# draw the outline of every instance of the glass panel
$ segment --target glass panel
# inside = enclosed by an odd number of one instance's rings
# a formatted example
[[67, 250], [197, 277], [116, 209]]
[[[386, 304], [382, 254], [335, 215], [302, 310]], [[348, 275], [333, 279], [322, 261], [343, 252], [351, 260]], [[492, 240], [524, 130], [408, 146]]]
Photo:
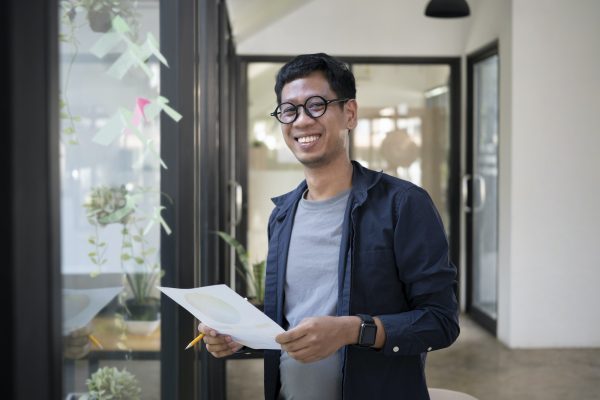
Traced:
[[248, 126], [249, 148], [248, 183], [248, 245], [249, 253], [254, 262], [265, 258], [267, 253], [267, 225], [269, 216], [273, 208], [272, 197], [280, 195], [294, 189], [304, 178], [303, 169], [286, 145], [282, 136], [279, 122], [269, 115], [274, 109], [276, 105], [276, 97], [274, 92], [275, 76], [283, 64], [273, 63], [250, 63], [248, 67]]
[[389, 174], [412, 182], [426, 189], [431, 196], [442, 217], [446, 230], [450, 232], [450, 216], [447, 190], [449, 175], [449, 96], [448, 85], [450, 74], [450, 67], [445, 65], [389, 65], [355, 64], [353, 68], [357, 84], [357, 99], [359, 106], [359, 118], [358, 125], [353, 134], [353, 158], [370, 168], [376, 170], [382, 170]]
[[497, 194], [498, 174], [498, 56], [494, 55], [474, 65], [474, 132], [475, 140], [473, 184], [473, 264], [473, 305], [495, 320], [497, 315], [497, 296], [498, 228], [497, 222], [498, 210]]
[[82, 393], [94, 393], [103, 389], [103, 385], [114, 383], [123, 389], [122, 398], [134, 398], [155, 399], [160, 398], [160, 297], [157, 291], [162, 271], [160, 263], [160, 229], [170, 229], [161, 222], [160, 168], [160, 115], [162, 111], [178, 121], [179, 115], [165, 104], [169, 101], [160, 97], [160, 64], [166, 62], [159, 51], [159, 1], [85, 1], [60, 1], [60, 54], [61, 138], [60, 145], [62, 273], [63, 281], [64, 393], [66, 398], [75, 399]]

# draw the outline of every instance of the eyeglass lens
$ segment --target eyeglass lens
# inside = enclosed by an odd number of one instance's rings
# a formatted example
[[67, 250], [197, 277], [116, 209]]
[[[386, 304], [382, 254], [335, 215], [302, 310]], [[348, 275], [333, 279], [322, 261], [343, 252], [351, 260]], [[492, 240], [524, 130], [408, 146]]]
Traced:
[[295, 105], [291, 103], [283, 103], [279, 105], [274, 114], [281, 123], [290, 123], [296, 120], [299, 111], [299, 107], [303, 107], [307, 115], [312, 118], [317, 118], [323, 115], [327, 108], [327, 102], [322, 96], [312, 96], [305, 101], [304, 105]]

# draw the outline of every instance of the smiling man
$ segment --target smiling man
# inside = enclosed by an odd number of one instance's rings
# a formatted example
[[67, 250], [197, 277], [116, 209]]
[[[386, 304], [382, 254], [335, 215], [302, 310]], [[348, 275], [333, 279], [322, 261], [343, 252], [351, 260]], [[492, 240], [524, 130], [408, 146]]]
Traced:
[[[286, 144], [304, 168], [305, 180], [292, 192], [273, 199], [275, 206], [270, 218], [265, 297], [265, 313], [287, 330], [276, 338], [283, 351], [265, 350], [265, 399], [429, 399], [424, 370], [424, 355], [429, 351], [446, 347], [454, 342], [459, 333], [456, 293], [456, 267], [449, 261], [447, 240], [441, 220], [428, 194], [421, 188], [408, 182], [363, 167], [349, 158], [349, 135], [356, 126], [358, 109], [354, 76], [345, 64], [325, 54], [300, 55], [282, 67], [277, 76], [275, 87], [278, 105], [271, 115], [279, 121]], [[210, 352], [217, 357], [227, 356], [240, 349], [239, 344], [201, 324], [199, 330], [209, 333], [204, 339]]]

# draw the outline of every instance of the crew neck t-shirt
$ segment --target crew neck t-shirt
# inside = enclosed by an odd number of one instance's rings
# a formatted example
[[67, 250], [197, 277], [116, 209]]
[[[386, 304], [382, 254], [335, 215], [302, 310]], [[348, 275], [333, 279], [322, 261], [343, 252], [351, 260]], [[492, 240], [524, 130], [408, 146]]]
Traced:
[[[329, 199], [318, 201], [307, 200], [304, 195], [298, 205], [294, 219], [288, 256], [284, 292], [285, 290], [284, 315], [290, 329], [296, 326], [306, 317], [319, 316], [336, 316], [338, 289], [338, 265], [344, 215], [350, 191], [347, 190]], [[280, 399], [291, 400], [326, 399], [339, 399], [341, 395], [341, 352], [339, 351], [324, 359], [311, 363], [300, 363], [289, 356], [286, 352], [282, 352], [280, 360], [280, 370], [281, 384]]]

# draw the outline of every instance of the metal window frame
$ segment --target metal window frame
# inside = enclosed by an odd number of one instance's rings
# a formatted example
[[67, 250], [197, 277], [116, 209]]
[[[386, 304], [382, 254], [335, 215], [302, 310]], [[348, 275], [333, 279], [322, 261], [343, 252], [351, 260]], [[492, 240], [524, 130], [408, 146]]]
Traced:
[[2, 109], [6, 145], [2, 146], [4, 167], [6, 212], [10, 221], [2, 227], [8, 242], [4, 244], [9, 263], [5, 272], [10, 291], [6, 294], [10, 320], [6, 327], [8, 337], [4, 345], [8, 353], [9, 384], [7, 397], [14, 399], [56, 399], [62, 396], [62, 308], [60, 262], [59, 126], [58, 121], [58, 5], [56, 0], [35, 0], [27, 2], [9, 0], [2, 5], [2, 50], [7, 56], [3, 61], [1, 78], [8, 89], [8, 102]]
[[[496, 40], [467, 55], [467, 60], [466, 64], [467, 74], [466, 109], [467, 113], [466, 118], [466, 171], [465, 173], [472, 176], [473, 172], [474, 152], [474, 137], [475, 133], [474, 122], [474, 67], [476, 63], [495, 55], [499, 55], [499, 41]], [[467, 277], [466, 296], [466, 306], [465, 311], [470, 315], [472, 319], [490, 333], [495, 336], [497, 335], [497, 321], [473, 305], [473, 295], [472, 290], [474, 285], [473, 256], [473, 213], [466, 213], [465, 219], [466, 227], [466, 241], [465, 245], [466, 251], [466, 273]], [[473, 207], [472, 198], [465, 199], [467, 206]], [[473, 181], [469, 188], [469, 193], [473, 193]]]

